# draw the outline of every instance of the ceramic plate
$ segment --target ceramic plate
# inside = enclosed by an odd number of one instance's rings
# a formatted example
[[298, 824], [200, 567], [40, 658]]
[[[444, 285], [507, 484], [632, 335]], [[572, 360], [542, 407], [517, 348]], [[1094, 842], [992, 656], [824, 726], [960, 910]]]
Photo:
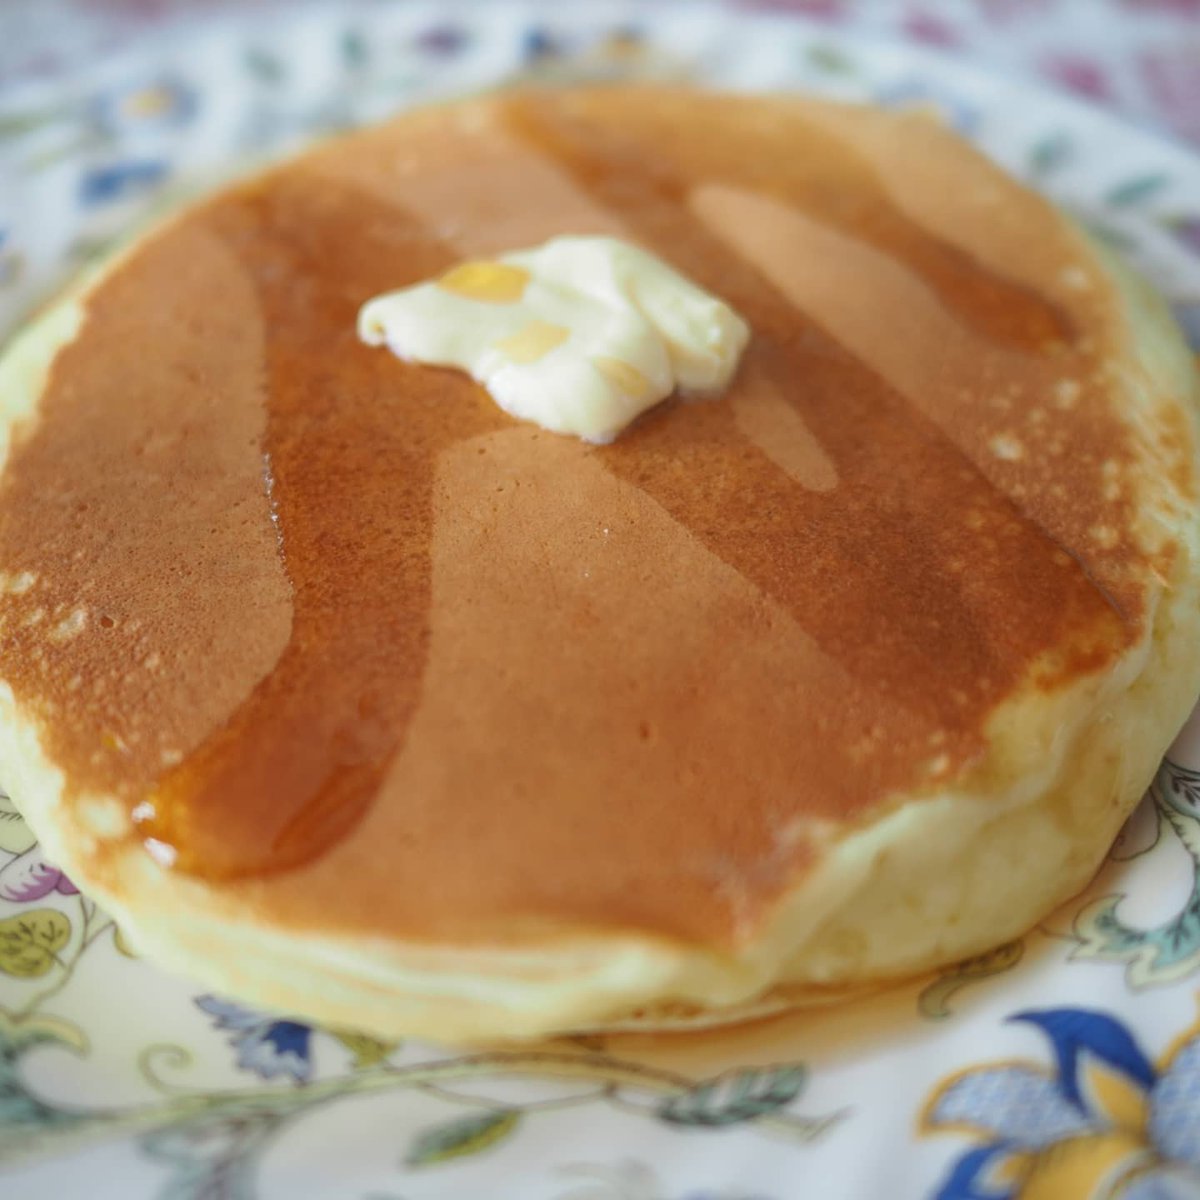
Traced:
[[[317, 1027], [194, 992], [130, 955], [116, 928], [47, 861], [10, 803], [0, 801], [0, 1195], [135, 1200], [410, 1200], [446, 1197], [534, 1200], [770, 1200], [800, 1197], [935, 1197], [958, 1200], [1118, 1197], [1127, 1200], [1200, 1196], [1200, 886], [1200, 722], [1181, 737], [1093, 887], [1024, 939], [884, 997], [715, 1034], [567, 1039], [541, 1046], [464, 1054]], [[794, 22], [690, 5], [624, 7], [443, 3], [316, 8], [281, 19], [229, 19], [53, 84], [7, 94], [0, 105], [0, 318], [7, 330], [67, 276], [158, 207], [240, 165], [430, 97], [486, 87], [509, 78], [681, 78], [747, 88], [800, 86], [833, 96], [931, 108], [1135, 260], [1171, 298], [1185, 327], [1200, 337], [1200, 164], [1185, 152], [1075, 103], [909, 49], [857, 43]]]

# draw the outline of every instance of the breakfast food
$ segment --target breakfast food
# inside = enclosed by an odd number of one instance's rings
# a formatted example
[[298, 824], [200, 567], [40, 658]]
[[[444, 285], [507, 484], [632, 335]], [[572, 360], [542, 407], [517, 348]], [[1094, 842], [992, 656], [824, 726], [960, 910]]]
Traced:
[[[53, 855], [153, 959], [239, 997], [339, 1025], [460, 1040], [593, 1028], [682, 1011], [721, 1021], [783, 993], [794, 1002], [888, 981], [994, 946], [1020, 933], [1089, 879], [1200, 689], [1196, 374], [1161, 300], [1047, 204], [929, 119], [788, 98], [618, 88], [505, 95], [422, 111], [327, 145], [191, 208], [136, 244], [27, 330], [0, 363], [0, 776]], [[511, 418], [465, 373], [403, 361], [358, 339], [358, 312], [371, 298], [563, 237], [609, 237], [645, 249], [742, 317], [750, 331], [737, 374], [720, 397], [662, 402], [604, 446]]]

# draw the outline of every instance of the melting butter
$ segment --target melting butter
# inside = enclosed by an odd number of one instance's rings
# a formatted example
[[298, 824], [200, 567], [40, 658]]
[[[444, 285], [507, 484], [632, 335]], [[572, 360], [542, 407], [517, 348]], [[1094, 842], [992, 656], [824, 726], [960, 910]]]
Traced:
[[402, 359], [462, 369], [484, 385], [500, 407], [515, 417], [598, 444], [610, 441], [637, 416], [673, 392], [714, 395], [728, 386], [750, 335], [747, 323], [731, 308], [643, 249], [608, 236], [563, 236], [534, 248], [458, 265], [438, 279], [370, 299], [359, 311], [358, 335], [366, 344], [387, 346]]

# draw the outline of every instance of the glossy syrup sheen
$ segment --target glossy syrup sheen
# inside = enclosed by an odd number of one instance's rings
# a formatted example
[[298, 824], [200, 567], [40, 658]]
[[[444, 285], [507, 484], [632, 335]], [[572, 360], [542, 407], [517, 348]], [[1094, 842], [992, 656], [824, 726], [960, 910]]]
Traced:
[[[663, 867], [664, 855], [727, 865], [764, 902], [815, 854], [804, 823], [843, 826], [981, 759], [987, 717], [1031, 676], [1044, 687], [1103, 666], [1138, 634], [1141, 615], [1127, 493], [1102, 485], [1129, 461], [1125, 439], [1098, 370], [1107, 330], [1103, 308], [1000, 269], [900, 204], [868, 139], [814, 108], [615, 92], [491, 101], [485, 121], [433, 116], [368, 134], [219, 196], [148, 242], [90, 297], [90, 322], [57, 362], [35, 430], [20, 442], [0, 486], [0, 565], [40, 580], [29, 593], [4, 597], [6, 677], [35, 716], [75, 795], [118, 794], [138, 816], [136, 835], [173, 849], [177, 869], [210, 879], [265, 878], [329, 856], [381, 802], [396, 809], [395, 869], [440, 898], [441, 921], [471, 923], [472, 880], [453, 884], [452, 830], [472, 861], [515, 876], [503, 903], [579, 917], [620, 910], [625, 920], [696, 934], [734, 917], [662, 898], [619, 899], [613, 856]], [[488, 221], [503, 229], [507, 205], [541, 238], [610, 223], [734, 305], [754, 331], [738, 380], [721, 400], [662, 404], [612, 445], [598, 448], [516, 425], [464, 376], [403, 363], [354, 339], [356, 310], [369, 296], [432, 276], [488, 246]], [[905, 396], [880, 366], [793, 302], [704, 215], [696, 190], [717, 186], [724, 196], [762, 196], [885, 260], [987, 353], [928, 364], [928, 386]], [[609, 513], [578, 514], [568, 501], [586, 481], [624, 523], [593, 597], [576, 578], [559, 603], [571, 635], [502, 667], [501, 704], [476, 706], [469, 663], [457, 686], [475, 719], [428, 749], [417, 733], [438, 614], [468, 603], [438, 583], [434, 541], [466, 528], [471, 555], [520, 553], [511, 571], [569, 572], [609, 536]], [[693, 744], [668, 718], [672, 705], [722, 725], [695, 681], [674, 701], [637, 680], [591, 693], [578, 679], [608, 679], [613, 658], [686, 680], [707, 645], [722, 663], [729, 704], [744, 710], [775, 690], [762, 730], [765, 785], [755, 784], [755, 727], [748, 717], [722, 744]], [[677, 551], [702, 563], [686, 651], [638, 631], [656, 562]], [[1030, 233], [1066, 271], [1075, 251], [1054, 216], [970, 158], [960, 170], [1027, 208]], [[158, 363], [154, 417], [128, 386], [137, 306], [169, 306], [143, 356]], [[191, 606], [234, 641], [191, 654], [188, 626], [154, 625], [154, 604], [190, 586]], [[180, 411], [195, 414], [196, 438], [167, 443], [137, 486], [116, 481], [172, 419], [163, 389], [178, 388]], [[205, 509], [197, 473], [227, 452], [242, 491]], [[523, 884], [517, 877], [562, 844], [579, 850], [568, 881]], [[526, 159], [552, 171], [573, 199], [513, 189], [511, 175]], [[473, 787], [424, 762], [455, 744], [467, 759], [487, 743]], [[778, 669], [739, 667], [794, 627], [805, 649]], [[1018, 463], [986, 448], [1036, 409], [1040, 443], [1023, 433]], [[534, 796], [509, 748], [541, 757], [556, 797]], [[470, 147], [490, 121], [495, 186], [481, 189]], [[89, 614], [83, 635], [51, 641], [45, 630], [76, 604]], [[468, 441], [484, 486], [462, 500], [440, 481], [462, 478]], [[586, 780], [604, 763], [636, 764], [600, 800]], [[536, 600], [510, 629], [514, 646], [539, 646]], [[521, 697], [562, 678], [536, 719], [517, 718]], [[418, 797], [394, 782], [415, 759], [431, 785]], [[472, 603], [487, 607], [510, 579], [500, 558], [481, 573], [500, 581]], [[617, 643], [597, 612], [632, 614]], [[1070, 410], [1047, 400], [1062, 379], [1072, 381]], [[203, 560], [203, 524], [227, 548]], [[417, 162], [408, 175], [387, 175], [411, 146]], [[792, 460], [772, 441], [778, 428], [797, 443]], [[152, 294], [192, 270], [196, 285]], [[121, 569], [96, 572], [106, 545]], [[159, 569], [170, 543], [178, 574]]]

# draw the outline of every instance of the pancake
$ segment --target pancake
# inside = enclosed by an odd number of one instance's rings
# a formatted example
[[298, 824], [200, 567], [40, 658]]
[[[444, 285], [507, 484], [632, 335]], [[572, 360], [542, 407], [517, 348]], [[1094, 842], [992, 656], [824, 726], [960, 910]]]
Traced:
[[[1162, 301], [1055, 209], [928, 118], [802, 100], [618, 88], [519, 92], [424, 110], [327, 144], [198, 204], [142, 238], [23, 333], [0, 364], [0, 776], [51, 853], [153, 959], [212, 988], [322, 1022], [451, 1040], [522, 1037], [684, 1014], [700, 1022], [880, 985], [1015, 938], [1089, 880], [1200, 690], [1196, 373]], [[357, 340], [355, 316], [367, 298], [436, 276], [461, 261], [537, 245], [557, 235], [611, 235], [644, 247], [742, 315], [752, 332], [736, 378], [721, 398], [661, 403], [609, 445], [592, 445], [511, 419], [465, 374], [402, 362]]]

